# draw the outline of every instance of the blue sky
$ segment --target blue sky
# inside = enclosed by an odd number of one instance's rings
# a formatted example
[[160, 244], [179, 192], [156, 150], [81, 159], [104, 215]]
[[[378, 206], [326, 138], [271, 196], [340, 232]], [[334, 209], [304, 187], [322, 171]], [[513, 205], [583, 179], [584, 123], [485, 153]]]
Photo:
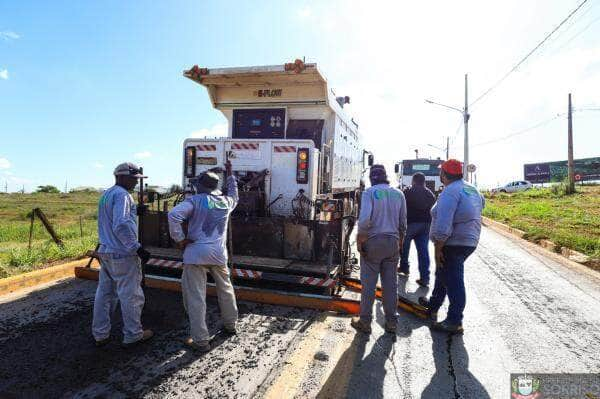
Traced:
[[[460, 115], [423, 103], [426, 97], [461, 107], [463, 74], [469, 71], [473, 98], [494, 82], [574, 8], [579, 1], [563, 0], [538, 2], [509, 0], [501, 2], [462, 1], [450, 6], [442, 1], [425, 5], [404, 5], [400, 2], [381, 3], [351, 2], [202, 1], [2, 2], [0, 6], [0, 186], [7, 180], [10, 191], [46, 184], [77, 186], [110, 186], [112, 171], [115, 164], [129, 159], [144, 166], [153, 183], [164, 185], [180, 182], [182, 141], [193, 134], [222, 132], [223, 117], [211, 107], [205, 89], [182, 77], [182, 71], [195, 64], [209, 67], [280, 64], [305, 55], [310, 62], [317, 62], [336, 92], [352, 96], [351, 111], [355, 114], [368, 146], [387, 164], [413, 155], [415, 147], [426, 157], [440, 154], [426, 144], [442, 145], [444, 135], [452, 136], [451, 155], [462, 158]], [[484, 143], [534, 125], [566, 110], [566, 94], [573, 90], [576, 106], [600, 107], [600, 11], [597, 0], [593, 0], [532, 59], [472, 111], [471, 143]], [[566, 158], [566, 122], [560, 119], [513, 138], [473, 148], [471, 158], [478, 165], [480, 182], [490, 185], [522, 177], [522, 163]], [[600, 156], [600, 111], [582, 111], [576, 114], [575, 157]]]

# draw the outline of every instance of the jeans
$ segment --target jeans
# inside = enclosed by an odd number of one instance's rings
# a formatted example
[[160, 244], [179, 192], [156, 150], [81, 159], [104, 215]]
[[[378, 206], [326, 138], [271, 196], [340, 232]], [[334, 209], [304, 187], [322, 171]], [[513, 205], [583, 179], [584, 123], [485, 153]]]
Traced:
[[474, 252], [475, 247], [461, 246], [446, 246], [442, 249], [445, 260], [443, 267], [436, 267], [434, 288], [430, 300], [430, 307], [433, 312], [437, 312], [448, 295], [449, 305], [446, 321], [453, 325], [462, 325], [463, 313], [466, 303], [466, 295], [464, 281], [464, 263], [469, 256]]
[[182, 289], [184, 305], [189, 317], [191, 338], [198, 344], [207, 344], [210, 338], [205, 318], [206, 312], [206, 298], [207, 272], [210, 272], [215, 282], [219, 306], [224, 325], [234, 327], [238, 317], [238, 312], [234, 289], [231, 283], [229, 274], [229, 270], [227, 266], [216, 266], [185, 264], [182, 279]]
[[102, 340], [109, 337], [111, 328], [111, 315], [116, 308], [118, 301], [120, 301], [121, 312], [123, 320], [123, 343], [132, 343], [142, 338], [143, 332], [141, 321], [141, 315], [145, 300], [141, 284], [142, 277], [140, 260], [137, 255], [122, 255], [103, 253], [99, 255], [101, 265], [98, 284], [95, 297], [93, 310], [92, 333], [96, 340]]
[[381, 235], [370, 238], [363, 246], [364, 250], [360, 258], [360, 277], [362, 285], [360, 309], [360, 318], [364, 321], [370, 323], [372, 320], [372, 309], [375, 298], [375, 292], [379, 276], [381, 276], [381, 282], [383, 294], [383, 305], [386, 321], [392, 323], [396, 322], [396, 313], [398, 299], [397, 294], [398, 288], [397, 275], [397, 271], [399, 256], [399, 242], [397, 237]]
[[417, 222], [407, 224], [407, 230], [403, 245], [403, 250], [400, 263], [400, 272], [409, 273], [409, 260], [408, 262], [411, 241], [414, 240], [418, 256], [418, 263], [420, 278], [423, 282], [428, 283], [430, 276], [430, 262], [428, 245], [429, 243], [429, 237], [430, 223]]

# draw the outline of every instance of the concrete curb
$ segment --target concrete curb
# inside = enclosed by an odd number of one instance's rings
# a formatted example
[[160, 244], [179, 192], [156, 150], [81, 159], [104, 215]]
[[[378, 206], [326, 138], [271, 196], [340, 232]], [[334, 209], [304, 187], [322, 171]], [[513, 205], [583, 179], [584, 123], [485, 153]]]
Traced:
[[537, 243], [526, 239], [524, 237], [526, 233], [523, 231], [491, 219], [487, 217], [482, 217], [482, 222], [485, 226], [502, 233], [511, 235], [536, 245], [547, 250], [553, 254], [566, 260], [583, 265], [595, 270], [600, 270], [600, 265], [597, 261], [593, 260], [588, 256], [572, 249], [558, 246], [553, 242], [549, 240], [543, 239], [538, 242]]
[[89, 260], [86, 258], [74, 261], [73, 261], [18, 275], [1, 279], [0, 280], [0, 296], [12, 293], [44, 284], [67, 278], [75, 277], [74, 268], [80, 266], [85, 266]]

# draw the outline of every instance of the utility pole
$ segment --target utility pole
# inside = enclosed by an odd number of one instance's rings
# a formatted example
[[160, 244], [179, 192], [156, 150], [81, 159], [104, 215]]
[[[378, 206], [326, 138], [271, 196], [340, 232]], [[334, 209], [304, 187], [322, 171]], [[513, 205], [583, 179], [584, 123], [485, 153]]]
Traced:
[[[469, 153], [468, 130], [468, 124], [470, 116], [468, 112], [468, 76], [469, 75], [465, 74], [465, 102], [463, 115], [464, 123], [464, 153], [463, 174], [466, 170], [469, 164]], [[466, 177], [467, 181], [471, 181], [470, 180], [467, 172]]]
[[568, 95], [568, 184], [567, 193], [572, 195], [575, 191], [574, 182], [574, 171], [573, 148], [572, 109], [571, 92]]
[[449, 158], [449, 141], [450, 137], [448, 136], [447, 135], [446, 142], [446, 160], [450, 159]]

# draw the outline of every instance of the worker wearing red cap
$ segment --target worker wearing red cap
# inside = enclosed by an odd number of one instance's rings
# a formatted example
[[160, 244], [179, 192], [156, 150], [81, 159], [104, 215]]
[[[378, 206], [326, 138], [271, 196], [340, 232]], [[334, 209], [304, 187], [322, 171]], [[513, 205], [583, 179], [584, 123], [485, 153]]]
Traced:
[[[481, 228], [481, 213], [484, 206], [484, 201], [483, 197], [476, 188], [463, 180], [463, 165], [459, 160], [449, 159], [441, 165], [440, 178], [445, 187], [431, 211], [432, 221], [430, 232], [430, 238], [435, 244], [436, 275], [434, 289], [429, 300], [424, 297], [419, 298], [420, 304], [426, 307], [430, 315], [434, 320], [433, 329], [453, 333], [459, 333], [463, 331], [462, 322], [466, 299], [464, 280], [464, 262], [475, 250], [479, 240]], [[446, 319], [441, 322], [437, 322], [437, 313], [447, 295], [449, 300], [449, 306]]]

